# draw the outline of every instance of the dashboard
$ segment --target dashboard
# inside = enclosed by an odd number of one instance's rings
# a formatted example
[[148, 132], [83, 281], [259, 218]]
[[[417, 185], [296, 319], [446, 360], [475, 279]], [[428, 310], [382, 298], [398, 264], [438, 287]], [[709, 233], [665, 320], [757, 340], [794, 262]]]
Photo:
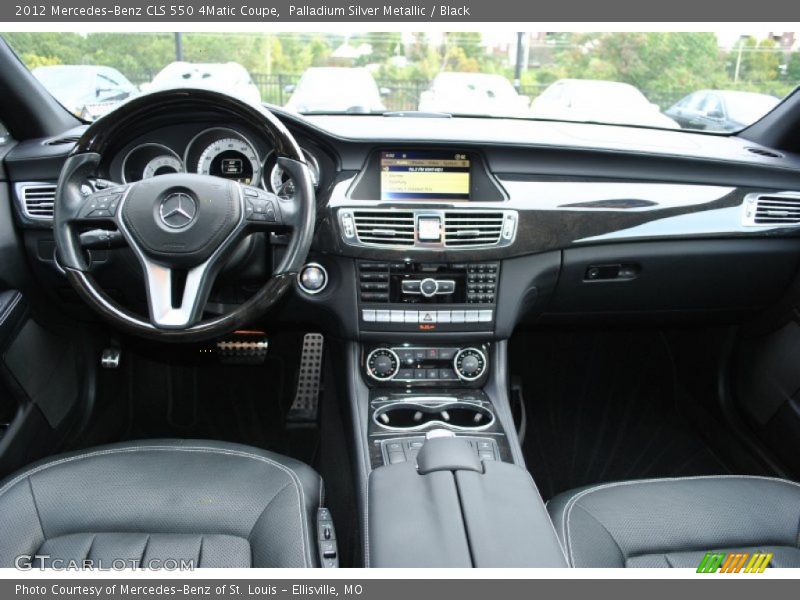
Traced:
[[[741, 138], [608, 126], [495, 119], [392, 118], [377, 116], [301, 116], [273, 109], [304, 151], [317, 189], [317, 221], [309, 262], [316, 268], [305, 283], [323, 282], [321, 288], [304, 287], [301, 279], [278, 319], [320, 322], [345, 338], [379, 341], [448, 335], [478, 341], [507, 338], [518, 323], [618, 318], [734, 318], [778, 299], [800, 266], [800, 156], [784, 153], [771, 157]], [[174, 172], [204, 173], [255, 185], [284, 197], [293, 196], [293, 182], [279, 169], [269, 137], [248, 124], [205, 110], [200, 113], [167, 114], [139, 123], [104, 154], [100, 175], [114, 182], [130, 182]], [[37, 213], [38, 195], [52, 189], [71, 145], [33, 139], [13, 147], [4, 158], [26, 247], [47, 288], [67, 287], [53, 262], [53, 247], [46, 207]], [[225, 285], [213, 299], [221, 307], [243, 301], [252, 282], [264, 278], [281, 255], [281, 236], [271, 235], [238, 254], [238, 263], [221, 275]], [[134, 273], [119, 250], [96, 262], [97, 278], [124, 295]]]

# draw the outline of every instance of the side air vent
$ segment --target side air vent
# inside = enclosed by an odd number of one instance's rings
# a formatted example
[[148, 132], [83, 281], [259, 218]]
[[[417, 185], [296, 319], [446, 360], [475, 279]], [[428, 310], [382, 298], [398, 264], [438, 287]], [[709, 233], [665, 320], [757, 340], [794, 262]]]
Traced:
[[352, 210], [355, 226], [355, 231], [359, 241], [365, 244], [380, 246], [413, 246], [415, 241], [415, 220], [414, 211], [410, 210]]
[[50, 139], [45, 142], [46, 145], [54, 146], [56, 145], [73, 144], [77, 143], [81, 135], [75, 134], [70, 135], [66, 135]]
[[31, 183], [18, 185], [18, 192], [21, 204], [23, 215], [31, 219], [40, 220], [52, 220], [54, 212], [54, 202], [56, 190], [56, 184], [38, 183]]
[[773, 158], [782, 158], [783, 155], [775, 151], [764, 148], [756, 147], [747, 147], [746, 150], [751, 153], [766, 157]]
[[788, 192], [773, 194], [751, 194], [746, 197], [744, 221], [745, 225], [756, 226], [771, 226], [794, 225], [800, 224], [800, 193]]
[[503, 228], [504, 216], [503, 212], [479, 212], [469, 211], [459, 212], [447, 211], [445, 215], [445, 246], [452, 247], [462, 247], [492, 245], [497, 244], [500, 240]]

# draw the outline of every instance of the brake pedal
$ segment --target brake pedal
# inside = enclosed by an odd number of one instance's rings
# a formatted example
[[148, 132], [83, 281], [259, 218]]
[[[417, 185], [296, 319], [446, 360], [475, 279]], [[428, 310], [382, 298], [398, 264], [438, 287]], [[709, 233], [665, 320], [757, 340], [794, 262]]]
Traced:
[[296, 393], [287, 418], [290, 421], [314, 421], [317, 417], [321, 378], [324, 337], [317, 333], [308, 333], [304, 335]]
[[256, 331], [237, 331], [230, 335], [217, 341], [216, 345], [217, 355], [220, 361], [224, 364], [256, 365], [265, 363], [269, 346], [268, 339], [264, 332]]

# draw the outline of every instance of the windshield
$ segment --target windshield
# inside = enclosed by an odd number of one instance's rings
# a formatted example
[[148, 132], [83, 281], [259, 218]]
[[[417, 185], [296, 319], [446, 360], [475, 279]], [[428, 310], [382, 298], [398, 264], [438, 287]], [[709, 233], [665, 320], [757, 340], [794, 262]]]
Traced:
[[174, 87], [198, 87], [220, 91], [256, 103], [263, 102], [303, 114], [379, 114], [389, 111], [420, 111], [465, 116], [575, 121], [716, 132], [735, 132], [762, 118], [800, 83], [800, 37], [794, 32], [758, 32], [745, 29], [741, 32], [619, 32], [589, 33], [559, 32], [379, 32], [337, 33], [6, 33], [4, 38], [54, 97], [73, 113], [87, 120], [96, 119], [134, 96]]

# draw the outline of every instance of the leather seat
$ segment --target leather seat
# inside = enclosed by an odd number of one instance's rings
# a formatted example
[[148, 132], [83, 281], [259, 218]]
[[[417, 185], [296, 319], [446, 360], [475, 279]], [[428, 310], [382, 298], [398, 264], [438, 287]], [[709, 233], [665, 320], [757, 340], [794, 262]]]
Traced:
[[313, 469], [298, 461], [247, 446], [210, 441], [152, 440], [111, 445], [48, 458], [3, 481], [0, 488], [0, 567], [13, 567], [17, 556], [46, 555], [50, 558], [32, 559], [33, 566], [59, 566], [52, 561], [100, 561], [106, 569], [116, 561], [141, 561], [137, 564], [165, 567], [165, 560], [193, 561], [194, 567], [306, 567], [319, 565], [316, 538], [316, 513], [323, 500], [322, 481]]
[[632, 481], [586, 487], [558, 495], [548, 503], [548, 508], [571, 565], [577, 567], [698, 567], [707, 552], [765, 552], [775, 554], [769, 565], [777, 567], [800, 567], [800, 484], [780, 479], [743, 476], [711, 476], [705, 477]]

